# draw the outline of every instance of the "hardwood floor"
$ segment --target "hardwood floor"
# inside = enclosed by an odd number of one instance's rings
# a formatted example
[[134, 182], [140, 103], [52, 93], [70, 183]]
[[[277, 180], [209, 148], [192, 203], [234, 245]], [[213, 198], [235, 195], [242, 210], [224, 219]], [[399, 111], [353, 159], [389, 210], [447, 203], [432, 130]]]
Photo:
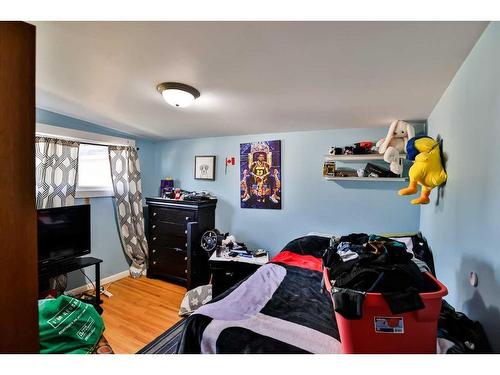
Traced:
[[137, 280], [130, 277], [124, 278], [104, 286], [114, 295], [110, 298], [102, 296], [104, 302], [101, 306], [105, 309], [102, 315], [105, 323], [105, 330], [104, 335], [116, 354], [130, 354], [135, 353], [181, 319], [177, 314], [186, 288], [160, 280], [149, 279], [143, 276]]

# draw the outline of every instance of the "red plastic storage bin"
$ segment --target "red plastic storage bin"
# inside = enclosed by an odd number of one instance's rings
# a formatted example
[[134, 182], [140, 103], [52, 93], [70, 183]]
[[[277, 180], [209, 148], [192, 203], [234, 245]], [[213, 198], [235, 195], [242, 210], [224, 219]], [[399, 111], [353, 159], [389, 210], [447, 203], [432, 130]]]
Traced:
[[[437, 291], [433, 292], [420, 294], [426, 308], [415, 311], [399, 314], [393, 314], [383, 297], [380, 293], [367, 293], [364, 301], [362, 318], [358, 320], [345, 319], [341, 314], [335, 312], [336, 319], [340, 335], [343, 353], [348, 354], [354, 353], [361, 354], [431, 354], [436, 353], [437, 325], [443, 297], [448, 294], [447, 288], [430, 273], [423, 274], [435, 283]], [[331, 285], [326, 267], [324, 273], [324, 281], [327, 290], [331, 293]]]

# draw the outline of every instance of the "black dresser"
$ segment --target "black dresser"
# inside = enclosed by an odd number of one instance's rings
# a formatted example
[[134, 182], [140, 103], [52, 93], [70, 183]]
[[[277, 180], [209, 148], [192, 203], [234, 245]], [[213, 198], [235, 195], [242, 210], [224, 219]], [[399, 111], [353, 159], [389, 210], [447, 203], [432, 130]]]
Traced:
[[207, 284], [209, 280], [208, 254], [200, 246], [201, 235], [206, 231], [215, 227], [215, 212], [217, 200], [201, 201], [181, 201], [158, 198], [145, 198], [148, 206], [147, 234], [149, 249], [149, 256], [147, 276], [151, 278], [159, 278], [185, 285], [188, 290], [200, 285]]

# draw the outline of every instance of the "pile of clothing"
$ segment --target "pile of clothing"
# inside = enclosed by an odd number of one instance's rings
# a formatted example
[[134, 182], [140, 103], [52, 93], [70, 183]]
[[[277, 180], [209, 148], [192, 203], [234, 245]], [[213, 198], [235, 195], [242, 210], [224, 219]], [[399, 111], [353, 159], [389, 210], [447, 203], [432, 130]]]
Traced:
[[366, 293], [381, 293], [391, 309], [392, 313], [396, 314], [423, 309], [424, 305], [419, 293], [436, 291], [436, 285], [432, 282], [422, 273], [428, 270], [424, 262], [417, 262], [412, 253], [407, 251], [405, 243], [396, 240], [376, 235], [358, 234], [353, 234], [332, 239], [330, 246], [323, 255], [323, 264], [329, 271], [329, 275], [332, 285], [332, 295], [336, 311], [348, 319], [362, 319], [363, 304]]
[[488, 354], [493, 352], [482, 325], [478, 321], [474, 321], [468, 318], [465, 314], [458, 312], [444, 300], [443, 301], [440, 316], [438, 322], [438, 343], [441, 353], [452, 354]]

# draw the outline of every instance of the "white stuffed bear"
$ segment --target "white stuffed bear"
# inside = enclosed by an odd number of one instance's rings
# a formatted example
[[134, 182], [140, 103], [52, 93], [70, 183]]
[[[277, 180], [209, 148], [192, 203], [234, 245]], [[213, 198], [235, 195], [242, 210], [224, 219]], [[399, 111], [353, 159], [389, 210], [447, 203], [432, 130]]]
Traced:
[[396, 120], [391, 123], [386, 137], [378, 141], [376, 145], [379, 153], [384, 155], [384, 160], [390, 164], [390, 170], [396, 174], [402, 174], [402, 166], [399, 162], [400, 154], [406, 154], [406, 144], [410, 138], [415, 137], [415, 131], [412, 125], [402, 120]]

